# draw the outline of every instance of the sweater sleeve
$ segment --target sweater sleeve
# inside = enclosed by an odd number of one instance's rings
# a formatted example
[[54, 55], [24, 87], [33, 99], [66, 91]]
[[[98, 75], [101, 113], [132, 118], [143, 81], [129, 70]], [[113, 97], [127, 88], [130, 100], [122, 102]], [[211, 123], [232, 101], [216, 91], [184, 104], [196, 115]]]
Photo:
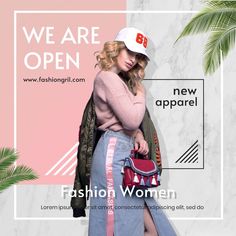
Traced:
[[124, 83], [118, 75], [112, 72], [106, 72], [102, 78], [102, 86], [106, 97], [106, 101], [125, 129], [132, 130], [137, 129], [140, 125], [143, 119], [145, 111], [145, 93], [134, 96], [128, 89], [127, 85]]

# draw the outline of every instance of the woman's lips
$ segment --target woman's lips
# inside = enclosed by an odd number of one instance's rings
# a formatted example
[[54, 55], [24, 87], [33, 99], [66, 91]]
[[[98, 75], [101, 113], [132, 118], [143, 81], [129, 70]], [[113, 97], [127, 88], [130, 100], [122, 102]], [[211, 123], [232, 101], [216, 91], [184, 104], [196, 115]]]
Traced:
[[128, 62], [126, 62], [126, 65], [130, 68], [134, 67], [133, 66], [133, 64]]

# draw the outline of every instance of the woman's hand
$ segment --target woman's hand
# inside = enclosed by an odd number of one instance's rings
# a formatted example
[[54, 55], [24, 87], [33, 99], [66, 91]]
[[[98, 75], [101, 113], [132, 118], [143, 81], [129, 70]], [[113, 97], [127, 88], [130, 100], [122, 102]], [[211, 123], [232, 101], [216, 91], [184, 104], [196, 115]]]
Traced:
[[134, 138], [134, 147], [136, 151], [137, 149], [138, 153], [145, 155], [148, 154], [149, 151], [147, 142], [145, 141], [142, 133], [141, 130], [138, 130], [136, 133], [135, 137]]

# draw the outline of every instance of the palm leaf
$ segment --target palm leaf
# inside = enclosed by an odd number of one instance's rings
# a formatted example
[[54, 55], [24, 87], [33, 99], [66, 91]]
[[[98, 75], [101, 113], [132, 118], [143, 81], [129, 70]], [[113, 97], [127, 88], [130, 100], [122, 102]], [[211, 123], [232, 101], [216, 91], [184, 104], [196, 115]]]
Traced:
[[5, 170], [16, 161], [17, 157], [17, 154], [14, 149], [7, 148], [3, 148], [1, 149], [0, 150], [0, 172]]
[[13, 167], [5, 171], [0, 174], [0, 192], [7, 188], [13, 184], [15, 184], [21, 181], [37, 179], [38, 177], [37, 175], [32, 169], [25, 166], [18, 166], [16, 167], [17, 168]]
[[175, 42], [176, 42], [182, 37], [192, 34], [194, 34], [206, 32], [212, 29], [212, 27], [221, 27], [229, 25], [232, 20], [232, 19], [236, 19], [236, 8], [232, 7], [224, 8], [217, 8], [207, 7], [204, 9], [194, 17], [190, 20], [190, 21], [185, 27]]
[[205, 74], [210, 74], [214, 72], [219, 66], [221, 62], [221, 51], [222, 53], [222, 59], [226, 57], [231, 49], [235, 46], [236, 30], [236, 1], [210, 0], [205, 0], [206, 7], [194, 17], [190, 21], [176, 40], [175, 43], [182, 37], [193, 34], [202, 33], [210, 31], [211, 33], [207, 43], [205, 47], [204, 54], [204, 68]]
[[222, 8], [227, 7], [225, 8], [229, 7], [232, 8], [236, 8], [236, 1], [232, 1], [216, 0], [208, 0], [206, 1], [205, 1], [208, 6], [212, 8]]
[[222, 57], [225, 58], [228, 54], [230, 49], [234, 47], [235, 46], [236, 30], [236, 25], [233, 25], [226, 29], [222, 29], [218, 31], [212, 33], [205, 48], [204, 53], [204, 69], [206, 74], [210, 74], [214, 72], [220, 65], [221, 60], [220, 56], [222, 50]]

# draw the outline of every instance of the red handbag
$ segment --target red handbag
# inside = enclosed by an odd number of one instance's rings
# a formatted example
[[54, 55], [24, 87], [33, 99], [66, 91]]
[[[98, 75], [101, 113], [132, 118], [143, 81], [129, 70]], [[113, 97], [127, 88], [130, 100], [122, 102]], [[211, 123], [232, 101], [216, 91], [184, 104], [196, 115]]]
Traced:
[[160, 173], [159, 169], [154, 161], [146, 158], [145, 156], [142, 156], [142, 158], [138, 158], [139, 154], [135, 150], [131, 150], [131, 152], [130, 156], [125, 158], [124, 165], [121, 172], [123, 175], [123, 188], [132, 188], [133, 186], [137, 189], [144, 189], [149, 188], [156, 187], [160, 185]]

